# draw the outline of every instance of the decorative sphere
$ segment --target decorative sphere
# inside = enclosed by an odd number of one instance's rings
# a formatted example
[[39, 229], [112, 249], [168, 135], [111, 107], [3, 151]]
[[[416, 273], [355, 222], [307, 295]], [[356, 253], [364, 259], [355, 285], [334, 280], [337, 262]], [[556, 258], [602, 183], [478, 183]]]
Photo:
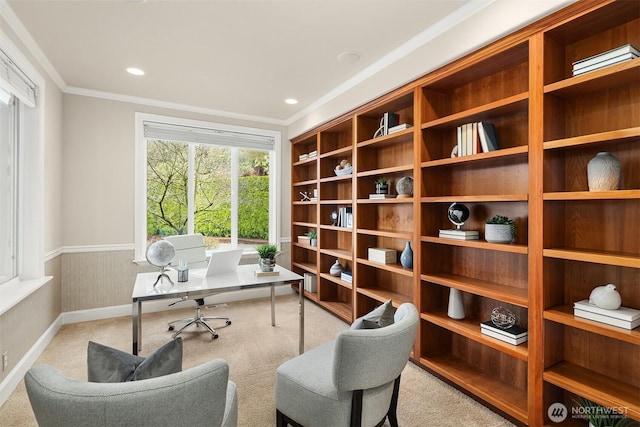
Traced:
[[413, 196], [413, 184], [414, 186], [413, 178], [409, 176], [406, 176], [399, 179], [396, 184], [396, 191], [398, 195], [403, 196]]
[[459, 227], [463, 225], [465, 221], [470, 217], [469, 209], [465, 205], [458, 203], [454, 203], [449, 206], [447, 214], [450, 221]]
[[175, 256], [175, 249], [173, 245], [169, 242], [164, 240], [159, 240], [159, 241], [152, 243], [148, 248], [146, 252], [146, 258], [149, 263], [157, 267], [164, 267], [170, 264]]
[[507, 309], [503, 307], [497, 307], [492, 310], [491, 315], [491, 320], [493, 324], [499, 328], [504, 329], [508, 329], [516, 323], [516, 318], [514, 313]]

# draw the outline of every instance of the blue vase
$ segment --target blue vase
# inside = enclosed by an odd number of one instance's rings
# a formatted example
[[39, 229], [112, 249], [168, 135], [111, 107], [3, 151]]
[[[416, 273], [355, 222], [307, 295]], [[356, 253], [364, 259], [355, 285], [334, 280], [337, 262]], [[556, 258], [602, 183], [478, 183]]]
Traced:
[[413, 266], [413, 252], [410, 243], [410, 241], [407, 241], [404, 249], [402, 253], [401, 254], [400, 259], [401, 265], [405, 268], [412, 268]]

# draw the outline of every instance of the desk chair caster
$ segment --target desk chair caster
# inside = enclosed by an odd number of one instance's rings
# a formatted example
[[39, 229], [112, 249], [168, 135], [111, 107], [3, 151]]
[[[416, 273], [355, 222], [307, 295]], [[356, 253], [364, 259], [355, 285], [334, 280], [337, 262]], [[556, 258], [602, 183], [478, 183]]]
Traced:
[[201, 314], [201, 307], [204, 306], [204, 299], [195, 299], [197, 304], [195, 317], [176, 320], [168, 323], [168, 331], [175, 331], [175, 323], [185, 323], [182, 327], [172, 334], [172, 338], [174, 339], [183, 331], [188, 327], [194, 324], [198, 327], [201, 325], [205, 327], [211, 334], [213, 340], [219, 338], [219, 336], [215, 329], [214, 329], [205, 322], [211, 320], [225, 320], [225, 325], [221, 327], [230, 326], [232, 323], [230, 319], [225, 317], [209, 316], [205, 316]]

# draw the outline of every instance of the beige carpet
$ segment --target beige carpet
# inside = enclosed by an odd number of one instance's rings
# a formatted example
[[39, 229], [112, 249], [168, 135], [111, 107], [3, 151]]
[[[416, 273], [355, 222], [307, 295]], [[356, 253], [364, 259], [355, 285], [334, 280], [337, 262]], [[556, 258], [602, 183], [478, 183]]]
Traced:
[[[212, 341], [208, 333], [183, 333], [184, 349], [183, 368], [188, 368], [213, 358], [221, 357], [229, 361], [231, 378], [238, 386], [239, 408], [239, 425], [243, 427], [266, 427], [275, 425], [274, 385], [276, 368], [283, 362], [297, 355], [298, 347], [297, 295], [277, 296], [276, 309], [276, 327], [270, 327], [269, 298], [233, 303], [226, 307], [206, 311], [208, 315], [228, 316], [232, 318], [232, 326], [219, 329], [219, 339]], [[508, 421], [409, 362], [402, 376], [398, 413], [400, 425], [404, 427], [441, 426], [513, 426]], [[86, 347], [89, 340], [118, 348], [125, 351], [131, 351], [131, 317], [64, 325], [36, 363], [51, 364], [72, 379], [86, 380]], [[349, 326], [309, 301], [305, 306], [306, 316], [305, 348], [309, 349], [333, 338], [340, 331]], [[170, 336], [166, 326], [168, 321], [193, 315], [191, 309], [144, 314], [142, 357], [169, 340]], [[22, 381], [0, 410], [0, 423], [3, 427], [37, 426]]]

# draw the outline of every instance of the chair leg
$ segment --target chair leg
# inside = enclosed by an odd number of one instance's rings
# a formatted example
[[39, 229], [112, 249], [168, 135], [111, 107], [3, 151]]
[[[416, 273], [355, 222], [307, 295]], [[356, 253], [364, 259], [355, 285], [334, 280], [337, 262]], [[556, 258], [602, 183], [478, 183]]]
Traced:
[[351, 423], [351, 427], [361, 427], [362, 417], [363, 395], [363, 390], [354, 390], [352, 393]]
[[389, 409], [387, 415], [391, 427], [398, 427], [397, 414], [397, 406], [399, 394], [399, 389], [401, 376], [398, 376], [394, 382], [394, 387], [391, 401]]

